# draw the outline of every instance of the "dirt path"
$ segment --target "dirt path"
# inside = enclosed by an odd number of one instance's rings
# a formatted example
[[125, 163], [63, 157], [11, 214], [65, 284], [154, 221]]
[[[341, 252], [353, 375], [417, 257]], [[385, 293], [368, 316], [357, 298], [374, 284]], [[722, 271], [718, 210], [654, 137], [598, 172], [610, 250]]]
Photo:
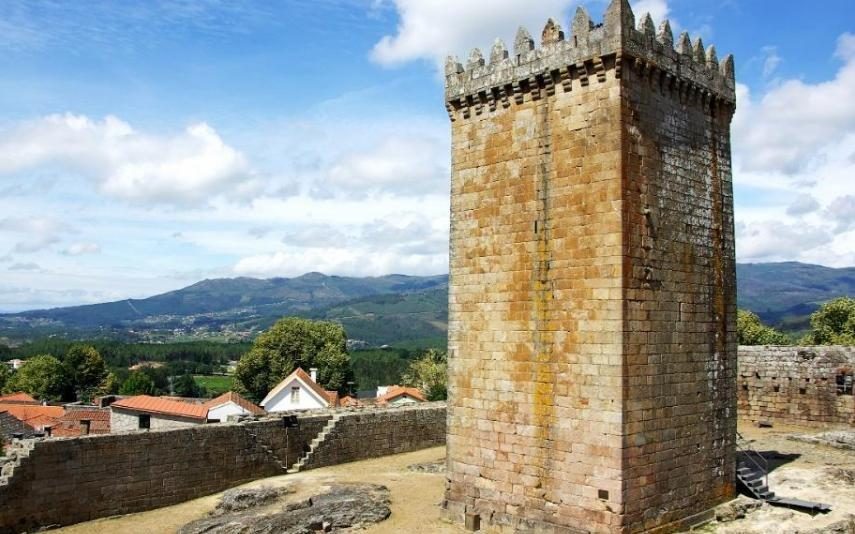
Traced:
[[[383, 484], [389, 487], [392, 501], [392, 515], [388, 520], [363, 531], [367, 533], [460, 533], [465, 531], [440, 521], [438, 505], [443, 498], [444, 474], [413, 472], [406, 468], [413, 464], [436, 462], [445, 456], [445, 447], [439, 447], [415, 452], [308, 471], [299, 474], [276, 477], [255, 481], [242, 486], [251, 488], [260, 486], [279, 487], [288, 485], [295, 489], [294, 499], [322, 492], [324, 486], [334, 482], [363, 482]], [[67, 534], [171, 534], [187, 523], [207, 516], [219, 501], [221, 493], [176, 505], [140, 513], [96, 520], [59, 529], [54, 532]]]

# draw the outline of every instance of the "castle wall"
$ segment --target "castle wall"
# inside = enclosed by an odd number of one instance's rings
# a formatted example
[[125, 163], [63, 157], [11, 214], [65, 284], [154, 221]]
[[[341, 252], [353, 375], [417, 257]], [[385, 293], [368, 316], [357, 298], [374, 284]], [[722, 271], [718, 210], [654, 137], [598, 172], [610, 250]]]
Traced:
[[765, 422], [827, 428], [835, 426], [852, 427], [855, 422], [855, 347], [828, 346], [790, 347], [767, 346], [749, 347], [739, 347], [739, 368], [737, 382], [740, 420], [747, 423]]
[[[218, 492], [255, 479], [285, 474], [275, 459], [291, 466], [299, 459], [330, 418], [329, 414], [299, 416], [299, 427], [285, 429], [280, 418], [237, 424], [212, 424], [180, 429], [38, 441], [28, 457], [23, 458], [10, 477], [0, 479], [0, 533], [31, 531], [41, 526], [70, 524], [108, 516], [138, 512], [174, 504]], [[445, 433], [445, 406], [441, 403], [429, 403], [415, 407], [368, 410], [342, 414], [335, 441], [348, 452], [324, 454], [323, 466], [415, 450], [441, 444]], [[262, 445], [272, 448], [275, 457], [263, 450]]]

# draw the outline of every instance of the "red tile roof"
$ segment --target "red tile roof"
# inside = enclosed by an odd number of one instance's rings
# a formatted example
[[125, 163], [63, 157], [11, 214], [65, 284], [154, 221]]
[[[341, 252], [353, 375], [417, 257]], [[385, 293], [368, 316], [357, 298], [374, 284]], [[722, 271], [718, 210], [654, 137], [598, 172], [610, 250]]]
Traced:
[[403, 396], [408, 396], [413, 398], [420, 402], [425, 402], [427, 400], [419, 389], [410, 387], [394, 386], [390, 386], [387, 393], [377, 398], [377, 402], [380, 404], [384, 404], [396, 398]]
[[23, 392], [19, 392], [3, 396], [0, 396], [0, 404], [5, 403], [32, 404], [40, 404], [37, 400], [28, 394]]
[[163, 415], [168, 415], [185, 418], [207, 420], [208, 407], [200, 404], [195, 404], [143, 395], [122, 399], [111, 404], [111, 408], [117, 408], [132, 411]]
[[52, 426], [56, 424], [59, 417], [63, 416], [65, 409], [60, 406], [48, 406], [8, 403], [4, 403], [0, 405], [0, 411], [4, 411], [21, 421], [35, 428], [42, 428], [45, 426]]
[[85, 408], [75, 408], [67, 409], [65, 414], [58, 419], [58, 424], [52, 430], [52, 435], [57, 437], [82, 435], [81, 421], [86, 420], [90, 421], [89, 434], [105, 434], [110, 432], [110, 410], [93, 407], [87, 407]]
[[230, 391], [218, 397], [206, 402], [205, 405], [209, 410], [230, 402], [232, 402], [243, 408], [254, 415], [264, 415], [266, 412], [262, 409], [235, 392]]

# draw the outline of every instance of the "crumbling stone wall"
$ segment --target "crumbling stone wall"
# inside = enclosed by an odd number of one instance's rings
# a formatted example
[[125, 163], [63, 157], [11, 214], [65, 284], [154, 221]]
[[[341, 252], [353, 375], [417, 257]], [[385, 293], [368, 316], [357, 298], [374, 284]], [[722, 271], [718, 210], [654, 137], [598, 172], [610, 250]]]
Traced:
[[[46, 525], [66, 525], [112, 515], [132, 513], [174, 504], [213, 493], [259, 478], [285, 474], [278, 462], [291, 466], [298, 460], [332, 416], [326, 413], [300, 415], [297, 428], [285, 428], [281, 419], [275, 418], [250, 423], [201, 425], [192, 428], [123, 434], [93, 435], [77, 438], [40, 441], [4, 485], [0, 484], [0, 533], [31, 531]], [[427, 421], [439, 422], [444, 418], [445, 404], [431, 403], [417, 408], [370, 410], [343, 414], [339, 424], [344, 423], [336, 439], [348, 446], [346, 455], [328, 455], [324, 465], [414, 450], [439, 444], [445, 426], [438, 424], [429, 429], [423, 424]], [[273, 454], [267, 453], [261, 445], [273, 448]], [[425, 435], [411, 434], [419, 430], [425, 431]]]
[[518, 34], [512, 56], [497, 42], [488, 61], [476, 49], [464, 68], [451, 59], [447, 66], [446, 102], [452, 122], [451, 251], [449, 313], [448, 485], [444, 513], [454, 521], [489, 524], [492, 528], [610, 532], [674, 529], [733, 495], [736, 416], [735, 270], [729, 128], [735, 101], [732, 57], [719, 64], [715, 52], [681, 37], [675, 50], [670, 28], [666, 23], [657, 35], [648, 16], [638, 26], [626, 0], [612, 0], [601, 26], [594, 26], [584, 10], [578, 11], [568, 37], [553, 20], [543, 29], [540, 49], [524, 29]]
[[739, 351], [738, 391], [739, 415], [741, 420], [752, 423], [763, 421], [774, 423], [819, 427], [855, 425], [855, 396], [853, 392], [855, 377], [855, 347], [824, 346], [791, 347], [777, 346], [741, 346]]
[[12, 439], [13, 434], [19, 433], [27, 437], [32, 436], [34, 432], [34, 429], [8, 413], [0, 411], [0, 443], [4, 443], [7, 441]]

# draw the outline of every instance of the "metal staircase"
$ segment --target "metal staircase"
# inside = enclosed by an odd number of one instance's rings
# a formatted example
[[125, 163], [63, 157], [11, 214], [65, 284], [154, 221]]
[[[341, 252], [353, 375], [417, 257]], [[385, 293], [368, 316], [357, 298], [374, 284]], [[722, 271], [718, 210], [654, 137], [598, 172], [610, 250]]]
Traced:
[[771, 505], [789, 508], [807, 512], [813, 514], [831, 512], [831, 506], [824, 504], [777, 496], [768, 486], [768, 475], [769, 469], [768, 462], [763, 455], [751, 448], [750, 444], [741, 434], [737, 433], [737, 479], [748, 494], [753, 498], [767, 502]]
[[311, 442], [308, 451], [287, 471], [289, 474], [298, 473], [310, 460], [314, 453], [320, 446], [323, 442], [328, 434], [333, 430], [338, 421], [342, 416], [338, 414], [333, 414], [331, 418], [320, 432]]

